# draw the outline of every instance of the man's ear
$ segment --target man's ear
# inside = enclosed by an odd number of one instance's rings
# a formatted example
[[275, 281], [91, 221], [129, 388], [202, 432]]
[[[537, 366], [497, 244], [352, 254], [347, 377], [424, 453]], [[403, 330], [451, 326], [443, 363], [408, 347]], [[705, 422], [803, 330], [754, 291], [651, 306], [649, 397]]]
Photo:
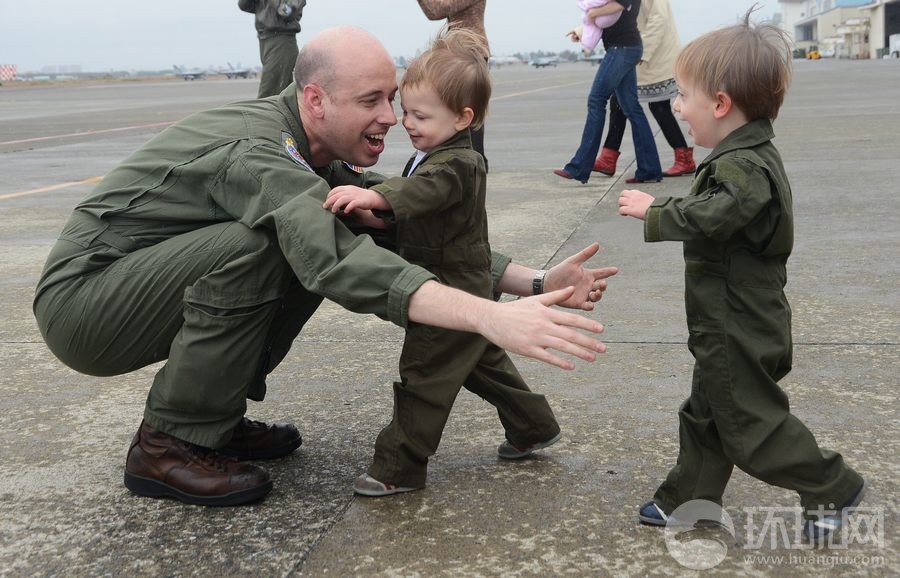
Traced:
[[457, 115], [457, 120], [454, 125], [457, 132], [461, 131], [469, 127], [473, 120], [474, 116], [474, 112], [470, 107], [465, 107], [461, 113]]
[[733, 102], [730, 96], [726, 93], [722, 91], [718, 91], [715, 96], [715, 101], [714, 118], [719, 119], [724, 118], [733, 109]]
[[302, 90], [302, 98], [305, 110], [315, 118], [322, 118], [324, 115], [324, 102], [327, 97], [320, 86], [311, 83], [304, 86]]

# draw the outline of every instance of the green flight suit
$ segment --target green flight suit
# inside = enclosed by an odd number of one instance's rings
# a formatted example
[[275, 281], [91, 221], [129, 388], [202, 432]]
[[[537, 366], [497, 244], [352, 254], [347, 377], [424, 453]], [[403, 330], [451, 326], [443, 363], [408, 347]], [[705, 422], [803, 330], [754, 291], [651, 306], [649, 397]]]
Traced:
[[[400, 381], [394, 383], [394, 408], [392, 420], [380, 433], [376, 441], [374, 460], [367, 473], [381, 482], [410, 487], [424, 487], [428, 458], [435, 453], [456, 396], [463, 386], [495, 406], [508, 439], [519, 446], [549, 440], [561, 430], [544, 396], [531, 392], [505, 351], [479, 335], [411, 323], [407, 327], [400, 363]], [[402, 257], [429, 270], [445, 284], [490, 299], [492, 292], [491, 255], [485, 206], [486, 172], [482, 156], [473, 150], [468, 132], [464, 130], [429, 152], [408, 176], [392, 178], [372, 187], [386, 198], [392, 208], [388, 221], [392, 224], [397, 250]]]
[[792, 359], [791, 310], [785, 296], [786, 264], [793, 245], [792, 195], [780, 156], [771, 141], [774, 136], [770, 120], [755, 120], [739, 128], [726, 137], [698, 167], [690, 194], [685, 198], [659, 197], [653, 202], [645, 218], [645, 241], [683, 241], [685, 264], [685, 296], [690, 350], [695, 359], [691, 393], [680, 409], [680, 450], [677, 463], [653, 498], [667, 514], [688, 500], [703, 499], [720, 503], [734, 465], [762, 481], [799, 492], [803, 510], [842, 505], [858, 490], [863, 480], [836, 452], [820, 449], [808, 428], [789, 412], [788, 398], [776, 383], [790, 371]]
[[380, 180], [337, 161], [315, 170], [308, 165], [309, 147], [300, 119], [293, 83], [278, 96], [265, 99], [235, 103], [191, 116], [164, 130], [106, 175], [89, 197], [76, 207], [49, 256], [36, 291], [34, 310], [42, 335], [56, 357], [82, 373], [105, 376], [122, 374], [167, 359], [156, 375], [146, 403], [145, 419], [150, 426], [191, 443], [214, 448], [226, 444], [246, 408], [246, 398], [263, 399], [266, 375], [284, 358], [298, 332], [325, 296], [353, 312], [372, 313], [405, 327], [409, 296], [434, 275], [377, 246], [366, 236], [356, 236], [322, 206], [329, 189], [340, 184], [371, 185]]

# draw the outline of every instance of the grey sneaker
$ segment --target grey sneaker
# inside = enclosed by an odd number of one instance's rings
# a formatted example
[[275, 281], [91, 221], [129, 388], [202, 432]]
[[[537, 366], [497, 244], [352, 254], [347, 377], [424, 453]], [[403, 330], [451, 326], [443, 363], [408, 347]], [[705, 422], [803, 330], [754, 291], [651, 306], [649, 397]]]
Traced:
[[509, 459], [519, 459], [531, 455], [534, 451], [546, 448], [558, 442], [561, 438], [561, 433], [559, 433], [549, 440], [522, 447], [516, 446], [506, 439], [498, 448], [498, 454], [500, 458]]
[[419, 488], [405, 487], [383, 483], [373, 478], [366, 473], [364, 473], [357, 478], [354, 483], [354, 492], [359, 495], [371, 497], [380, 497], [400, 493], [413, 491]]

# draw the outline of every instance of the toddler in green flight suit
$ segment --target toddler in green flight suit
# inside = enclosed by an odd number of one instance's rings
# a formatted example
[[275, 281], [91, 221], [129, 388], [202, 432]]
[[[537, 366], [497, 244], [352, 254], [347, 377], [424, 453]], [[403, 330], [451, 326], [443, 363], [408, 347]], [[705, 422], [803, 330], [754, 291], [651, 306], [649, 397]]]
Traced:
[[654, 197], [637, 190], [623, 190], [619, 200], [619, 214], [643, 219], [645, 241], [683, 241], [685, 265], [685, 294], [690, 350], [695, 359], [691, 393], [680, 409], [680, 450], [677, 462], [652, 499], [638, 510], [641, 523], [665, 526], [674, 510], [693, 500], [706, 500], [721, 505], [722, 496], [734, 466], [767, 483], [798, 491], [806, 520], [804, 530], [810, 541], [820, 542], [840, 529], [848, 513], [862, 498], [865, 482], [837, 453], [819, 448], [811, 431], [789, 411], [788, 397], [777, 384], [792, 368], [791, 310], [785, 296], [786, 264], [793, 245], [792, 195], [780, 156], [773, 144], [773, 124], [790, 82], [791, 46], [783, 31], [772, 24], [750, 24], [750, 9], [743, 23], [708, 33], [687, 45], [676, 60], [675, 75], [679, 91], [673, 107], [689, 125], [696, 144], [713, 150], [698, 168], [688, 197]]
[[[443, 283], [485, 298], [492, 296], [492, 263], [485, 206], [486, 172], [483, 157], [473, 149], [469, 129], [482, 125], [492, 90], [484, 52], [476, 36], [467, 31], [454, 30], [437, 37], [431, 48], [411, 63], [400, 84], [404, 126], [416, 151], [400, 177], [391, 178], [369, 189], [350, 186], [335, 187], [329, 194], [324, 207], [358, 216], [363, 223], [371, 226], [381, 218], [388, 224], [398, 253], [408, 261], [428, 269]], [[496, 407], [507, 438], [497, 450], [501, 458], [518, 459], [558, 441], [561, 431], [545, 396], [531, 392], [504, 350], [475, 334], [409, 323], [400, 360], [400, 381], [394, 383], [394, 410], [392, 422], [377, 436], [373, 464], [353, 485], [359, 495], [382, 496], [424, 488], [428, 458], [435, 453], [456, 396], [463, 385]]]

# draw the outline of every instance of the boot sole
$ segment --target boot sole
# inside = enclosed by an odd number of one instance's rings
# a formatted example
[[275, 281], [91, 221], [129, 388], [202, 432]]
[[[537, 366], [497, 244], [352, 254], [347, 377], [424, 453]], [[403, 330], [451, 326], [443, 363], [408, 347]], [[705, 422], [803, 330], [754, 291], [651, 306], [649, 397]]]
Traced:
[[188, 504], [211, 506], [234, 506], [261, 500], [272, 490], [273, 484], [271, 480], [259, 486], [226, 494], [214, 496], [203, 496], [187, 493], [157, 480], [135, 475], [125, 471], [124, 476], [124, 484], [132, 492], [138, 495], [154, 498], [172, 498]]

